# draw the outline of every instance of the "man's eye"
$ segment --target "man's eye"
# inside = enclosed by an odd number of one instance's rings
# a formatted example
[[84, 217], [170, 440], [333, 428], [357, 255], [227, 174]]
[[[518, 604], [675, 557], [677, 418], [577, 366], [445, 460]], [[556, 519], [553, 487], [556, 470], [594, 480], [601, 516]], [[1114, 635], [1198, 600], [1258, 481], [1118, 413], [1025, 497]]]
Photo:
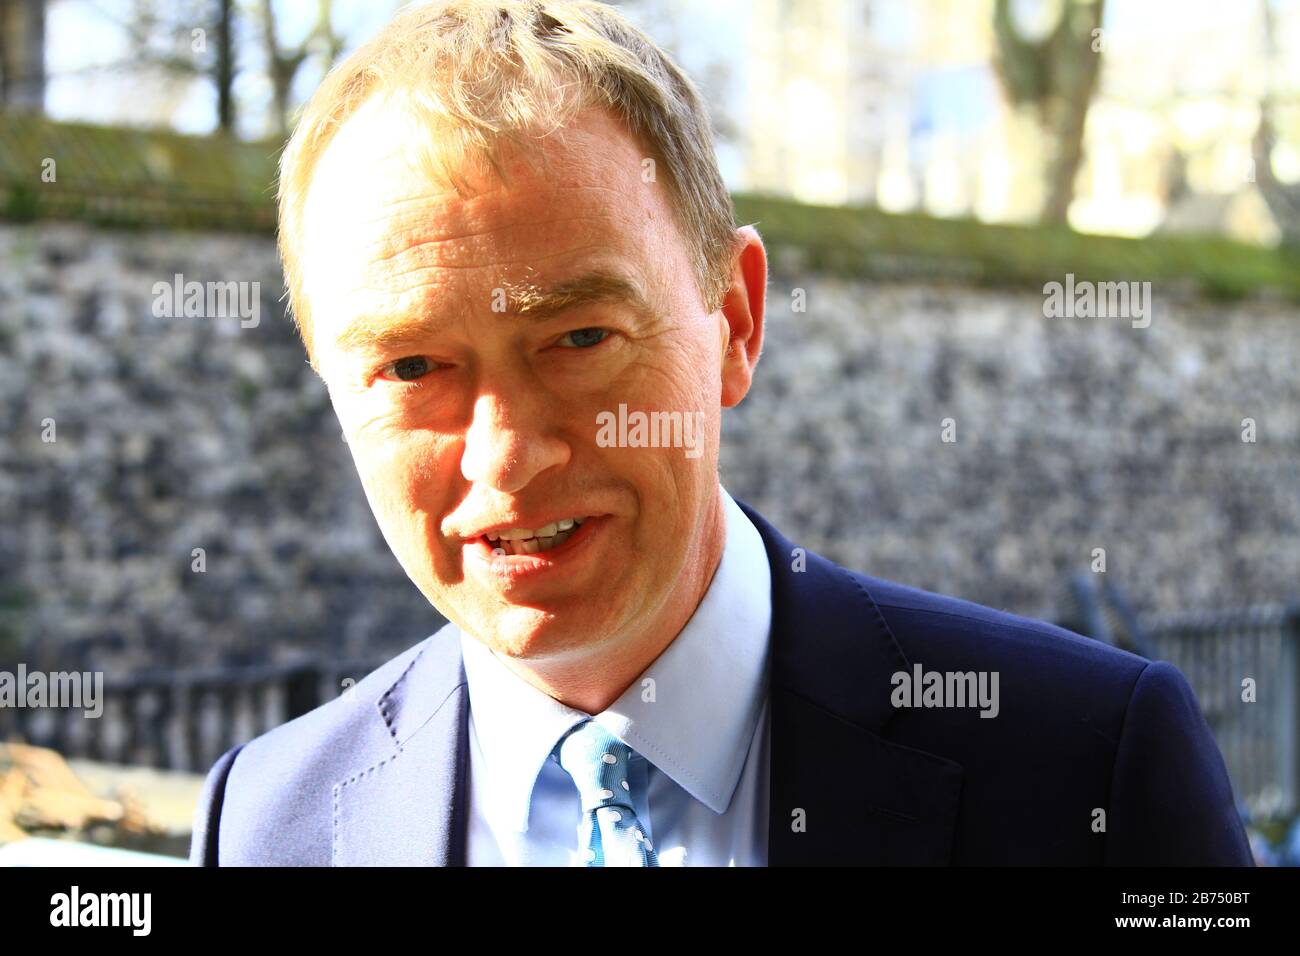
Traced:
[[[560, 343], [563, 347], [580, 348], [589, 348], [600, 343], [609, 335], [609, 331], [601, 328], [585, 328], [570, 332], [561, 338]], [[565, 344], [568, 339], [570, 344]]]
[[433, 370], [433, 363], [427, 358], [420, 356], [409, 356], [388, 364], [381, 370], [383, 377], [390, 377], [402, 381], [412, 381], [418, 379]]

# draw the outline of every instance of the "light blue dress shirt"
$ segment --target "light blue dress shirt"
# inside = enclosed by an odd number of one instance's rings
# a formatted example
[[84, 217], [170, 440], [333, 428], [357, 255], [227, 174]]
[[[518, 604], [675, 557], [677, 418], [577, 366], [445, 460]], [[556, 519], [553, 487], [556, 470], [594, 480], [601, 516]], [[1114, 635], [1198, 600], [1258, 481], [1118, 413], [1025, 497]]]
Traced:
[[[768, 654], [771, 618], [771, 571], [761, 536], [728, 493], [719, 486], [725, 509], [725, 542], [720, 564], [699, 607], [678, 636], [609, 708], [593, 718], [637, 752], [631, 773], [644, 776], [636, 813], [664, 866], [764, 866], [767, 860], [769, 736], [768, 725]], [[472, 866], [581, 866], [577, 831], [583, 816], [575, 783], [549, 755], [559, 738], [589, 715], [562, 704], [517, 676], [479, 641], [461, 631], [460, 636], [470, 698], [468, 864]]]

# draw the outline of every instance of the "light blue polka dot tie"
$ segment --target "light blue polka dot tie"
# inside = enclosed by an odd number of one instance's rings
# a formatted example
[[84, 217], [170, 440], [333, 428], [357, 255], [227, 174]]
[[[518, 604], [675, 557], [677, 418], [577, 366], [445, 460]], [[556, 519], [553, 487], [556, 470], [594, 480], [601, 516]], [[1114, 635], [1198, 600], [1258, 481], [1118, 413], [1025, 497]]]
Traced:
[[658, 867], [658, 860], [650, 840], [636, 814], [630, 762], [634, 751], [595, 721], [589, 719], [577, 725], [564, 736], [554, 750], [560, 765], [572, 778], [579, 792], [585, 820], [579, 826], [579, 855], [587, 866], [617, 866]]

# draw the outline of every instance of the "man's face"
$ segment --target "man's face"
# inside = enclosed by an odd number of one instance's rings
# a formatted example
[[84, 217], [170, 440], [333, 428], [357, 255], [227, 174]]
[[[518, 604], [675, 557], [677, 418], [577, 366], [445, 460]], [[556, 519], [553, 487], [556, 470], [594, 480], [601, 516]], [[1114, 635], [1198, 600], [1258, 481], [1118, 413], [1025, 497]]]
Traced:
[[[666, 612], [678, 588], [719, 555], [718, 443], [730, 328], [722, 310], [706, 313], [664, 185], [643, 181], [643, 151], [612, 113], [592, 109], [538, 145], [546, 163], [531, 167], [504, 153], [510, 184], [471, 175], [476, 193], [463, 199], [433, 183], [402, 150], [410, 132], [391, 108], [368, 104], [344, 125], [319, 161], [305, 204], [300, 254], [315, 354], [375, 516], [391, 549], [425, 596], [453, 621], [501, 654], [534, 660], [585, 653], [602, 642], [623, 640]], [[599, 424], [622, 407], [632, 413], [677, 412], [691, 447], [605, 447]], [[507, 529], [555, 532], [549, 542], [508, 542], [487, 537]], [[602, 278], [543, 309], [538, 295], [595, 275]], [[626, 289], [639, 290], [646, 310], [625, 298]]]

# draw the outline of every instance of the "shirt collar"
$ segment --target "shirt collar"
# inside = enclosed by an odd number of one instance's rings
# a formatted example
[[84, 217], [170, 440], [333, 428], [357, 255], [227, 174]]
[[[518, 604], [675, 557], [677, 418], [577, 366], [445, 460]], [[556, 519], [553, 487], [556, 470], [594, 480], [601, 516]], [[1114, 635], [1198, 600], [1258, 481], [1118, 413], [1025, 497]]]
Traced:
[[[738, 783], [765, 697], [771, 609], [771, 572], [761, 535], [721, 485], [725, 514], [724, 550], [714, 577], [697, 609], [681, 632], [611, 706], [593, 718], [716, 814], [726, 812]], [[498, 818], [520, 832], [526, 831], [533, 785], [559, 737], [589, 715], [556, 701], [515, 674], [479, 641], [461, 631], [461, 646], [476, 733]]]

